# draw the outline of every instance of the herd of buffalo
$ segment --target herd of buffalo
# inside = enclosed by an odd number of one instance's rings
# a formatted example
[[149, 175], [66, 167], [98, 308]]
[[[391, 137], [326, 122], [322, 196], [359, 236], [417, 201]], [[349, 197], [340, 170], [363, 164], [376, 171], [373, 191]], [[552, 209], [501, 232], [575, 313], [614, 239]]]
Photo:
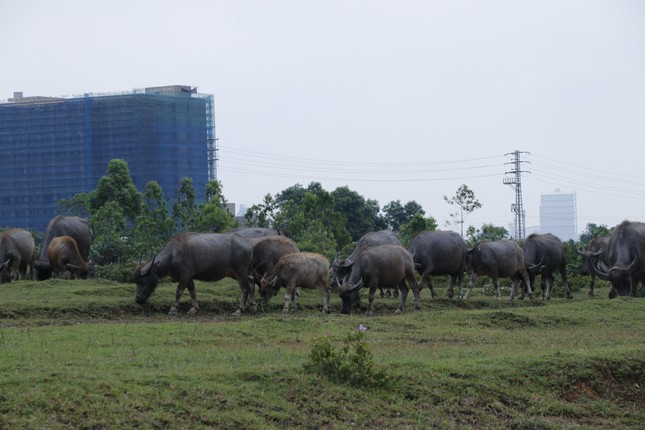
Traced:
[[[517, 287], [519, 298], [534, 297], [535, 279], [540, 274], [542, 300], [550, 300], [555, 271], [559, 272], [568, 299], [573, 296], [567, 281], [563, 243], [553, 234], [531, 234], [521, 246], [513, 240], [479, 241], [470, 250], [460, 235], [450, 231], [425, 231], [417, 234], [406, 250], [392, 231], [369, 232], [362, 237], [349, 257], [335, 260], [332, 264], [321, 254], [300, 251], [293, 241], [274, 230], [265, 228], [243, 228], [224, 233], [181, 232], [172, 237], [152, 260], [138, 267], [134, 273], [137, 303], [144, 304], [156, 288], [160, 279], [167, 276], [178, 283], [170, 314], [176, 314], [182, 293], [187, 288], [193, 302], [188, 314], [195, 314], [199, 308], [194, 281], [216, 281], [227, 277], [237, 280], [241, 293], [239, 306], [235, 314], [240, 314], [248, 308], [255, 312], [255, 285], [266, 302], [282, 288], [286, 289], [283, 313], [296, 306], [300, 288], [319, 288], [323, 295], [323, 312], [330, 312], [330, 292], [335, 291], [342, 300], [341, 312], [347, 313], [360, 305], [360, 288], [369, 289], [368, 313], [373, 312], [373, 301], [378, 288], [381, 295], [394, 295], [400, 298], [399, 311], [403, 311], [409, 289], [413, 293], [416, 309], [420, 308], [419, 291], [426, 284], [434, 298], [437, 294], [431, 276], [445, 275], [450, 277], [447, 296], [453, 298], [456, 283], [458, 298], [468, 298], [479, 276], [490, 276], [496, 289], [497, 298], [501, 297], [499, 278], [512, 279], [511, 299], [515, 298]], [[28, 231], [15, 228], [0, 232], [0, 281], [25, 279], [29, 267], [31, 279], [43, 280], [53, 276], [86, 278], [89, 271], [89, 254], [92, 241], [92, 231], [87, 221], [79, 217], [58, 216], [49, 223], [44, 234], [40, 256], [36, 256], [34, 239]], [[583, 271], [591, 275], [589, 295], [592, 296], [596, 276], [611, 283], [610, 297], [635, 296], [639, 282], [645, 284], [645, 223], [625, 221], [615, 227], [610, 237], [592, 239], [586, 250], [577, 250], [584, 260]], [[464, 293], [464, 277], [468, 269], [471, 273], [470, 281]]]

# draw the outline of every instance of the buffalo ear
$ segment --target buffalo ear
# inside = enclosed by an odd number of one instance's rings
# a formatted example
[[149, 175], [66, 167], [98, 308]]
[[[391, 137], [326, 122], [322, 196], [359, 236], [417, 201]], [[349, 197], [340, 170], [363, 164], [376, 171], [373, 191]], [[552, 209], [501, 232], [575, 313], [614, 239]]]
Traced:
[[354, 262], [348, 259], [342, 259], [344, 260], [339, 260], [337, 263], [337, 267], [346, 268], [350, 267], [352, 266]]
[[79, 267], [74, 265], [70, 263], [67, 263], [66, 266], [67, 269], [71, 271], [72, 270], [80, 270], [80, 268]]
[[479, 247], [479, 245], [475, 245], [473, 248], [469, 249], [468, 250], [468, 254], [472, 254], [478, 251]]

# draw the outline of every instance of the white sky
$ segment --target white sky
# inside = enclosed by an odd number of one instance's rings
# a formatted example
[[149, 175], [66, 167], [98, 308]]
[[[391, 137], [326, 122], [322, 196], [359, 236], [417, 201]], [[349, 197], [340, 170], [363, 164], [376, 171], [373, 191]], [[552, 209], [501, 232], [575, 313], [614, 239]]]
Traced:
[[540, 194], [577, 192], [578, 231], [590, 223], [616, 225], [624, 219], [645, 221], [645, 2], [638, 0], [443, 1], [313, 0], [160, 1], [0, 0], [0, 99], [10, 99], [17, 90], [26, 96], [98, 93], [174, 84], [197, 86], [200, 93], [214, 94], [219, 152], [218, 176], [228, 202], [250, 205], [293, 185], [319, 181], [328, 192], [345, 185], [383, 206], [393, 200], [416, 201], [443, 227], [452, 208], [442, 200], [465, 182], [483, 206], [466, 219], [467, 226], [491, 223], [509, 228], [514, 191], [502, 182], [511, 151], [526, 151], [522, 186], [527, 227], [539, 225]]

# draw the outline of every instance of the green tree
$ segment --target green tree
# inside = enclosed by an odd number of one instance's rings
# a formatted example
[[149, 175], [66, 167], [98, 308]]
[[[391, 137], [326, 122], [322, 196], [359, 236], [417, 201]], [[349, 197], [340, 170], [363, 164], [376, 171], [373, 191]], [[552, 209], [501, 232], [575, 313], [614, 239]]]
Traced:
[[[307, 232], [311, 232], [310, 225], [320, 221], [324, 231], [328, 232], [335, 242], [338, 249], [351, 242], [351, 237], [346, 228], [344, 217], [334, 209], [334, 198], [332, 194], [323, 189], [319, 183], [313, 181], [302, 193], [300, 184], [290, 188], [278, 194], [275, 202], [279, 202], [273, 225], [277, 229], [285, 232], [300, 245]], [[290, 200], [285, 200], [285, 196], [291, 196]]]
[[226, 209], [226, 200], [222, 192], [222, 186], [220, 182], [211, 180], [206, 185], [206, 195], [207, 201], [198, 206], [195, 229], [201, 232], [220, 232], [228, 230], [236, 225], [234, 214], [230, 214]]
[[90, 252], [92, 261], [98, 265], [102, 265], [127, 262], [132, 256], [132, 249], [129, 245], [129, 237], [123, 234], [127, 231], [127, 222], [122, 209], [116, 201], [108, 201], [93, 212], [89, 219], [94, 234], [94, 238]]
[[69, 199], [63, 199], [59, 200], [57, 204], [60, 214], [69, 216], [73, 216], [86, 217], [89, 212], [90, 203], [89, 205], [90, 193], [78, 193], [73, 196]]
[[124, 160], [118, 159], [114, 159], [109, 162], [107, 170], [107, 174], [101, 177], [95, 190], [90, 193], [89, 200], [89, 212], [90, 216], [102, 207], [109, 202], [116, 202], [121, 209], [126, 219], [133, 221], [140, 214], [142, 207], [142, 198], [141, 194], [136, 188], [130, 176], [128, 165]]
[[275, 217], [276, 206], [273, 198], [270, 194], [266, 194], [262, 203], [253, 205], [247, 209], [244, 216], [249, 226], [254, 227], [272, 228]]
[[185, 177], [181, 180], [177, 195], [176, 201], [173, 205], [173, 216], [179, 226], [179, 231], [188, 231], [193, 229], [196, 223], [197, 209], [195, 198], [195, 190], [194, 190], [192, 178]]
[[[455, 213], [449, 214], [452, 220], [452, 224], [459, 224], [461, 236], [464, 237], [464, 218], [475, 210], [482, 207], [481, 203], [476, 199], [473, 191], [468, 188], [464, 183], [457, 190], [454, 196], [449, 198], [444, 194], [444, 200], [449, 204], [457, 209]], [[447, 225], [451, 225], [450, 221]]]
[[404, 207], [398, 199], [387, 204], [383, 208], [387, 222], [390, 229], [395, 232], [399, 232], [401, 226], [411, 221], [415, 214], [426, 215], [420, 204], [415, 201], [408, 201]]
[[[98, 265], [128, 261], [133, 256], [132, 235], [132, 226], [142, 210], [142, 197], [134, 185], [130, 176], [128, 166], [124, 160], [114, 159], [108, 165], [106, 175], [100, 178], [96, 188], [89, 195], [89, 221], [95, 234], [91, 250], [94, 262]], [[83, 197], [78, 197], [81, 202]]]
[[607, 226], [602, 224], [598, 225], [594, 223], [588, 223], [585, 229], [580, 236], [580, 242], [586, 246], [594, 237], [606, 237], [611, 235], [611, 230]]
[[176, 231], [176, 223], [169, 215], [163, 191], [160, 186], [155, 180], [147, 183], [144, 195], [144, 209], [137, 219], [134, 231], [134, 246], [139, 257], [150, 257], [155, 254]]
[[415, 236], [422, 231], [435, 231], [438, 227], [435, 217], [424, 218], [420, 213], [416, 213], [408, 223], [401, 225], [399, 236], [402, 243], [406, 248]]
[[506, 228], [499, 226], [495, 226], [492, 224], [483, 224], [481, 229], [476, 229], [472, 226], [469, 226], [467, 230], [467, 237], [470, 242], [474, 244], [478, 241], [483, 240], [500, 240], [509, 238], [509, 233]]
[[346, 228], [350, 235], [352, 240], [356, 241], [367, 232], [381, 230], [387, 228], [387, 223], [383, 216], [380, 215], [380, 210], [377, 202], [373, 200], [367, 200], [355, 191], [350, 190], [347, 186], [337, 188], [331, 193], [334, 199], [334, 207], [337, 212], [343, 215], [346, 221]]

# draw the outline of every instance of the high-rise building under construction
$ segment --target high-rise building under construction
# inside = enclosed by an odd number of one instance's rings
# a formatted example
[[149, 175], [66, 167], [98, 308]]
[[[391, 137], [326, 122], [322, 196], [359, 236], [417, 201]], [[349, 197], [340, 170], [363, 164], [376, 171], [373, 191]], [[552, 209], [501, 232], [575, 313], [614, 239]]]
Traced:
[[22, 93], [14, 93], [14, 97], [0, 104], [0, 150], [2, 154], [0, 170], [0, 227], [24, 227], [42, 231], [51, 218], [59, 213], [57, 203], [78, 193], [92, 191], [105, 173], [111, 159], [124, 159], [128, 164], [133, 182], [139, 191], [144, 191], [148, 181], [158, 181], [171, 205], [175, 200], [181, 179], [191, 177], [198, 200], [203, 199], [206, 184], [209, 179], [216, 179], [215, 164], [215, 133], [213, 95], [198, 94], [195, 88], [179, 85], [138, 89], [127, 92], [103, 94], [88, 94], [72, 97], [24, 97]]

